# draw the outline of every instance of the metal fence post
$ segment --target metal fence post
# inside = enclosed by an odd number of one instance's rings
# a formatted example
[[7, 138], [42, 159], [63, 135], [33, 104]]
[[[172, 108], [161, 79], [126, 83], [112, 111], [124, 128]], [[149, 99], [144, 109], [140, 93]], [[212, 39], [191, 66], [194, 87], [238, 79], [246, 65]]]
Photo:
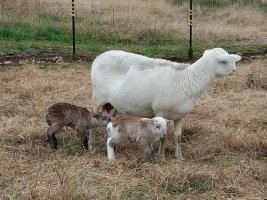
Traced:
[[75, 42], [76, 44], [75, 39], [76, 41], [75, 34], [75, 11], [74, 0], [72, 0], [72, 7], [71, 5], [72, 11], [72, 34], [73, 38], [72, 36], [73, 40], [73, 55], [75, 55]]
[[189, 36], [190, 34], [189, 39], [189, 45], [188, 56], [190, 60], [191, 60], [193, 56], [192, 41], [192, 17], [193, 13], [192, 6], [192, 0], [190, 0], [190, 4], [189, 15]]

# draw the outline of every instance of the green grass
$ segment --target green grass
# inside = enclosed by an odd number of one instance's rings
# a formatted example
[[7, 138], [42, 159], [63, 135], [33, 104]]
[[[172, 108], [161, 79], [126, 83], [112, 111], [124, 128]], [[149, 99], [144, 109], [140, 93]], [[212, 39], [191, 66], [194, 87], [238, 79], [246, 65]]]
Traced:
[[[199, 7], [201, 7], [201, 9], [210, 10], [216, 10], [227, 7], [234, 6], [248, 6], [253, 7], [262, 11], [265, 13], [267, 13], [267, 4], [262, 2], [262, 0], [249, 0], [245, 1], [235, 0], [200, 0], [196, 1], [193, 1], [193, 6], [194, 8]], [[189, 4], [189, 1], [187, 0], [168, 0], [174, 4], [182, 5], [183, 4]]]
[[[148, 29], [133, 37], [121, 37], [119, 33], [120, 29], [114, 26], [113, 22], [104, 22], [97, 19], [89, 18], [76, 18], [76, 51], [78, 55], [95, 55], [107, 50], [114, 49], [120, 49], [155, 57], [170, 58], [178, 57], [181, 58], [187, 58], [188, 42], [186, 39], [182, 39], [173, 33], [164, 34], [158, 31]], [[68, 18], [62, 18], [57, 16], [45, 14], [41, 14], [37, 16], [21, 16], [17, 13], [4, 13], [10, 23], [3, 24], [0, 28], [0, 55], [13, 54], [19, 54], [23, 53], [32, 54], [52, 53], [68, 54], [72, 54], [72, 37], [71, 20]], [[194, 43], [194, 47], [196, 51], [196, 55], [197, 55], [206, 47], [201, 43]]]
[[[188, 39], [178, 37], [175, 32], [163, 33], [157, 30], [152, 30], [148, 29], [132, 37], [123, 37], [120, 33], [120, 29], [111, 22], [104, 22], [97, 19], [91, 18], [90, 19], [78, 17], [76, 25], [76, 54], [81, 55], [96, 55], [110, 49], [120, 49], [154, 57], [173, 59], [177, 58], [183, 60], [187, 60], [189, 45]], [[0, 29], [0, 55], [4, 56], [8, 54], [40, 54], [44, 53], [53, 54], [72, 54], [72, 40], [71, 19], [42, 13], [38, 15], [25, 15], [21, 16], [15, 13], [4, 12], [9, 23], [1, 24]], [[257, 54], [262, 52], [266, 52], [266, 48], [264, 44], [249, 45], [245, 45], [239, 42], [217, 40], [209, 42], [193, 40], [194, 59], [200, 57], [205, 49], [219, 46], [225, 48], [230, 52], [247, 53]]]
[[37, 26], [29, 23], [23, 22], [17, 22], [15, 23], [6, 24], [1, 26], [0, 27], [0, 36], [2, 41], [13, 41], [17, 42], [24, 41], [48, 41], [63, 42], [63, 43], [68, 41], [71, 39], [70, 35], [66, 34], [69, 30], [67, 28], [59, 27], [55, 25], [47, 24], [41, 26]]
[[[77, 54], [97, 54], [110, 49], [121, 49], [156, 57], [174, 57], [178, 56], [186, 58], [188, 45], [187, 41], [182, 39], [177, 38], [173, 35], [166, 36], [154, 33], [153, 31], [147, 31], [136, 37], [131, 39], [120, 39], [115, 32], [109, 32], [108, 29], [111, 26], [108, 24], [99, 24], [97, 28], [93, 30], [83, 28], [77, 30], [76, 37]], [[42, 16], [42, 19], [49, 19], [47, 22], [40, 26], [27, 22], [17, 22], [0, 26], [0, 51], [2, 55], [13, 53], [17, 54], [24, 53], [53, 53], [58, 52], [67, 54], [72, 52], [72, 35], [71, 28], [68, 28], [58, 23], [60, 19], [46, 16]], [[51, 18], [55, 20], [53, 24], [48, 22]]]

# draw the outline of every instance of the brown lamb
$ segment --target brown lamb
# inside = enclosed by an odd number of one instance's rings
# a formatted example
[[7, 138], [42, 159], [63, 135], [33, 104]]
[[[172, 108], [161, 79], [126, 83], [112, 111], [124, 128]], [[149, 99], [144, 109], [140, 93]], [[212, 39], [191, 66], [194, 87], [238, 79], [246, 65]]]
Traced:
[[88, 130], [92, 128], [102, 127], [106, 127], [110, 120], [108, 114], [104, 112], [94, 113], [87, 110], [86, 108], [67, 103], [61, 103], [57, 103], [48, 108], [45, 115], [45, 119], [49, 127], [47, 131], [48, 139], [52, 148], [57, 149], [57, 145], [58, 143], [55, 135], [62, 127], [67, 126], [72, 128], [77, 131], [78, 135], [80, 139], [81, 145], [83, 148], [88, 149], [88, 133], [89, 135], [89, 145], [92, 149], [92, 134]]

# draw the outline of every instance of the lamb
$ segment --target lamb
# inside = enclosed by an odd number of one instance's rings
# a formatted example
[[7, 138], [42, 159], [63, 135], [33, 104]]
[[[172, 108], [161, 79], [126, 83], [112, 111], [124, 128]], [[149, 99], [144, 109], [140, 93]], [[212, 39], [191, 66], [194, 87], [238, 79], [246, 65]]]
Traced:
[[[181, 135], [182, 119], [186, 117], [192, 110], [196, 102], [216, 78], [227, 75], [233, 74], [236, 69], [235, 63], [242, 58], [238, 55], [227, 53], [223, 48], [215, 48], [214, 49], [206, 50], [201, 58], [191, 65], [186, 66], [182, 64], [160, 59], [155, 59], [127, 52], [115, 50], [108, 51], [98, 56], [94, 61], [92, 65], [91, 75], [93, 88], [92, 101], [93, 99], [93, 110], [97, 111], [108, 105], [113, 105], [119, 111], [141, 117], [149, 117], [160, 116], [169, 120], [174, 120], [175, 136], [176, 149], [175, 154], [176, 158], [182, 160], [181, 143]], [[165, 142], [163, 139], [160, 144], [159, 154], [163, 154]]]
[[111, 122], [108, 124], [107, 129], [108, 136], [107, 143], [107, 155], [109, 160], [115, 159], [114, 149], [114, 145], [117, 144], [128, 141], [137, 143], [143, 151], [146, 160], [152, 161], [153, 144], [161, 139], [165, 139], [167, 134], [166, 130], [166, 126], [167, 122], [161, 117], [155, 117], [151, 119], [145, 118], [141, 118], [125, 114], [121, 114], [113, 118], [111, 116]]
[[[57, 103], [48, 108], [45, 114], [45, 119], [49, 127], [47, 131], [48, 139], [52, 148], [57, 149], [57, 145], [58, 143], [55, 135], [62, 127], [67, 126], [72, 128], [77, 131], [78, 135], [80, 139], [81, 145], [83, 148], [88, 149], [88, 139], [87, 134], [89, 129], [99, 127], [106, 127], [110, 120], [110, 119], [107, 113], [94, 113], [87, 110], [86, 108], [67, 103]], [[89, 141], [90, 149], [92, 146], [92, 135], [89, 135]]]

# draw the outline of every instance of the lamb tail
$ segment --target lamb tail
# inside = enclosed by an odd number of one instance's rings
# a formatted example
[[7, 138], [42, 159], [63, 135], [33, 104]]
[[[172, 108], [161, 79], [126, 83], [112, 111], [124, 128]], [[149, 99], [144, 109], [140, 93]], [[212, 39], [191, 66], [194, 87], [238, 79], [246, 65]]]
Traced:
[[52, 123], [51, 122], [48, 117], [48, 116], [47, 112], [45, 115], [45, 119], [48, 125], [51, 126]]

